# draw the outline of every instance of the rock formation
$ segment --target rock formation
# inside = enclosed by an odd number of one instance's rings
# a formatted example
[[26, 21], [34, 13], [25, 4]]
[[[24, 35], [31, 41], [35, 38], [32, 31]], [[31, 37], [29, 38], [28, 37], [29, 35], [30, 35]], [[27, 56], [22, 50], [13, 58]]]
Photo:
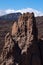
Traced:
[[11, 32], [7, 33], [7, 35], [5, 37], [5, 45], [3, 49], [3, 51], [0, 58], [1, 62], [0, 60], [0, 65], [41, 65], [40, 50], [39, 52], [38, 41], [38, 31], [36, 25], [36, 21], [33, 13], [27, 13], [29, 12], [23, 14], [19, 17], [18, 22], [16, 22], [13, 24]]

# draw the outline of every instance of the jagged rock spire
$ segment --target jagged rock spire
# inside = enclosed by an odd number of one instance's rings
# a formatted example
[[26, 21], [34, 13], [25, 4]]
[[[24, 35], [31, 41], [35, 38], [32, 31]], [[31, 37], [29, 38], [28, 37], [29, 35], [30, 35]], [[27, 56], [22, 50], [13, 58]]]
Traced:
[[[5, 45], [3, 49], [3, 51], [1, 55], [1, 60], [2, 60], [0, 64], [1, 65], [29, 65], [33, 64], [34, 65], [36, 64], [37, 65], [41, 65], [40, 62], [40, 58], [39, 57], [40, 55], [38, 47], [36, 43], [37, 43], [38, 35], [38, 33], [36, 25], [36, 21], [34, 15], [34, 13], [28, 13], [28, 12], [23, 14], [19, 17], [18, 22], [14, 22], [14, 24], [13, 24], [11, 32], [7, 33], [7, 35], [5, 37]], [[37, 57], [33, 57], [33, 60], [32, 61], [30, 60], [32, 57], [30, 56], [35, 56]], [[35, 58], [35, 64], [34, 63], [34, 61], [33, 61]], [[38, 60], [37, 61], [37, 59], [38, 59]], [[38, 61], [38, 64], [37, 63]]]

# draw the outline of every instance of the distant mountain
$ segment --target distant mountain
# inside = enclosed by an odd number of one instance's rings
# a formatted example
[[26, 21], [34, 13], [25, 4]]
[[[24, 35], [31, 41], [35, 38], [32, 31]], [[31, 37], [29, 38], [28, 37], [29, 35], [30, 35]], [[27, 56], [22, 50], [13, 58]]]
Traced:
[[12, 20], [17, 21], [20, 15], [23, 15], [19, 12], [17, 13], [12, 13], [1, 16], [0, 15], [0, 20], [9, 20], [7, 21], [11, 20], [14, 21]]

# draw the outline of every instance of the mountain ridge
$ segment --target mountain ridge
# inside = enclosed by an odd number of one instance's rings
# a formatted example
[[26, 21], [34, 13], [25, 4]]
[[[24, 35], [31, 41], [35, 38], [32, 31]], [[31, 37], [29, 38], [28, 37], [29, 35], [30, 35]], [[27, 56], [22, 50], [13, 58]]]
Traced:
[[1, 16], [0, 15], [0, 20], [9, 20], [10, 22], [10, 20], [14, 21], [12, 20], [16, 21], [20, 15], [23, 15], [19, 12], [15, 13], [12, 13]]

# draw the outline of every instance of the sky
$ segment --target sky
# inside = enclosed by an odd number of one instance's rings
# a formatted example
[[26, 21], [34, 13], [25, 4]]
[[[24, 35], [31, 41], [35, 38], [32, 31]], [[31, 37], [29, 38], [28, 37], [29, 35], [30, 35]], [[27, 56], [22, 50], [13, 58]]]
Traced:
[[[39, 14], [42, 15], [43, 15], [43, 0], [0, 0], [0, 15], [2, 15], [10, 13], [19, 12], [23, 12], [21, 13], [29, 11], [29, 13], [31, 8], [31, 11], [36, 12], [35, 13], [36, 16], [38, 12], [38, 16]], [[35, 11], [33, 11], [33, 10], [34, 10]]]

